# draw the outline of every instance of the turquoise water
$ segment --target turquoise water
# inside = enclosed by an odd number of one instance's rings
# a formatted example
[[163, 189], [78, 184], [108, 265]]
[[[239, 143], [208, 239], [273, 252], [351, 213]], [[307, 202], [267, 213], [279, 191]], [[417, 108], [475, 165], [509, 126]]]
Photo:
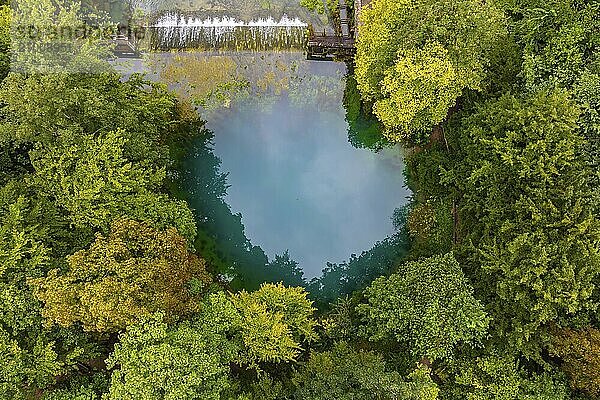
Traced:
[[[293, 263], [269, 268], [269, 261], [287, 251], [304, 274], [305, 282], [319, 276], [328, 263], [341, 264], [394, 234], [392, 218], [395, 209], [408, 203], [410, 191], [404, 187], [402, 151], [399, 147], [388, 147], [376, 152], [367, 147], [378, 147], [373, 132], [373, 125], [363, 118], [356, 118], [357, 108], [344, 106], [344, 96], [357, 98], [356, 88], [346, 84], [346, 66], [342, 63], [307, 61], [301, 52], [228, 52], [224, 53], [195, 53], [157, 54], [146, 60], [130, 62], [125, 70], [147, 72], [152, 79], [164, 80], [162, 71], [178, 62], [188, 69], [166, 83], [184, 95], [206, 85], [203, 68], [211, 68], [201, 60], [213, 57], [225, 57], [236, 66], [231, 74], [244, 85], [233, 85], [225, 100], [219, 96], [208, 102], [211, 107], [198, 109], [211, 133], [204, 135], [191, 145], [185, 163], [181, 187], [197, 216], [200, 238], [196, 246], [204, 256], [217, 265], [215, 269], [228, 277], [241, 276], [238, 287], [254, 287], [264, 280], [282, 280], [287, 283], [302, 284]], [[391, 267], [387, 261], [375, 268], [382, 274]], [[340, 274], [352, 273], [358, 276], [362, 273], [352, 270]], [[195, 60], [196, 64], [185, 64], [185, 60]]]
[[[403, 185], [401, 150], [397, 147], [385, 149], [377, 153], [367, 149], [358, 149], [349, 144], [346, 112], [342, 104], [344, 87], [345, 64], [310, 62], [297, 59], [311, 75], [303, 84], [307, 96], [299, 100], [285, 91], [267, 99], [250, 96], [238, 102], [229, 109], [210, 115], [207, 126], [214, 134], [214, 154], [222, 160], [220, 170], [227, 174], [228, 189], [224, 199], [234, 214], [240, 213], [246, 236], [254, 246], [260, 246], [269, 259], [288, 250], [291, 258], [297, 262], [307, 278], [317, 277], [328, 262], [337, 263], [348, 259], [353, 253], [359, 254], [394, 232], [391, 218], [395, 208], [405, 204], [410, 193]], [[331, 78], [339, 84], [328, 86], [328, 92], [312, 97], [310, 93], [318, 93], [324, 81], [331, 82]], [[199, 159], [196, 166], [192, 158], [190, 170], [201, 171], [203, 160]]]

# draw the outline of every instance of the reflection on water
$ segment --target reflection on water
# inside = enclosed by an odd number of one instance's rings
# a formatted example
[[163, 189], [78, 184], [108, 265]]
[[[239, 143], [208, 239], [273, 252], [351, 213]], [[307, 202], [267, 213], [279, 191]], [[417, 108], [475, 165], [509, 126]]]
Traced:
[[298, 262], [309, 278], [318, 275], [328, 262], [341, 262], [354, 253], [369, 249], [378, 241], [393, 233], [391, 217], [395, 208], [403, 203], [408, 193], [403, 187], [401, 162], [392, 149], [378, 154], [353, 148], [347, 141], [347, 126], [341, 104], [338, 110], [321, 112], [292, 106], [289, 99], [283, 97], [269, 112], [256, 113], [250, 108], [230, 114], [228, 118], [208, 125], [215, 133], [215, 152], [222, 160], [222, 169], [228, 172], [229, 189], [226, 199], [234, 212], [241, 212], [247, 236], [253, 243], [261, 246], [270, 257], [288, 250], [292, 258]]
[[182, 97], [189, 99], [200, 108], [201, 115], [209, 121], [225, 116], [223, 109], [242, 109], [252, 106], [256, 112], [267, 111], [284, 96], [288, 97], [293, 105], [308, 108], [316, 108], [320, 111], [329, 110], [339, 110], [345, 87], [344, 79], [345, 71], [344, 65], [339, 63], [327, 63], [307, 62], [301, 52], [189, 52], [172, 54], [166, 53], [149, 55], [145, 61], [152, 73], [171, 85]]
[[[410, 194], [403, 184], [401, 149], [385, 147], [378, 139], [377, 123], [361, 113], [354, 82], [345, 80], [345, 64], [306, 61], [301, 53], [228, 53], [213, 54], [197, 53], [165, 54], [154, 55], [136, 68], [152, 72], [152, 76], [165, 81], [200, 108], [210, 130], [189, 146], [189, 151], [181, 184], [190, 204], [196, 210], [200, 236], [197, 246], [201, 252], [218, 271], [234, 277], [233, 286], [251, 288], [266, 280], [282, 280], [289, 284], [302, 284], [302, 270], [306, 279], [320, 276], [324, 268], [327, 274], [309, 284], [313, 292], [321, 291], [326, 301], [365, 285], [373, 278], [388, 271], [404, 251], [405, 237], [394, 229], [391, 219], [395, 208], [405, 205]], [[372, 249], [358, 258], [351, 255]]]
[[[221, 169], [228, 173], [227, 181], [230, 187], [225, 198], [234, 213], [241, 212], [246, 235], [252, 243], [261, 247], [270, 258], [289, 250], [290, 257], [296, 260], [309, 278], [319, 275], [328, 262], [340, 262], [349, 258], [351, 254], [370, 249], [376, 242], [393, 233], [391, 217], [395, 208], [406, 202], [407, 190], [403, 188], [402, 167], [399, 149], [387, 149], [379, 153], [353, 147], [347, 140], [348, 127], [342, 102], [344, 83], [340, 76], [344, 71], [344, 64], [322, 64], [295, 60], [303, 65], [298, 68], [310, 68], [313, 75], [300, 83], [301, 91], [283, 91], [268, 108], [261, 107], [254, 97], [247, 97], [208, 122], [208, 126], [214, 133], [215, 153], [222, 161]], [[319, 92], [327, 78], [334, 78], [339, 84], [326, 93]], [[335, 99], [335, 103], [323, 101], [323, 96]]]

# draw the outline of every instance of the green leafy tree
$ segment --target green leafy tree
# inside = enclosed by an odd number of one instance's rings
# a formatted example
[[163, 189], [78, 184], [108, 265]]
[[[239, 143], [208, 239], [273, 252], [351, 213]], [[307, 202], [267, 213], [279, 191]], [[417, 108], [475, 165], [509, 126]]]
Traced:
[[595, 191], [595, 200], [596, 204], [600, 205], [600, 63], [594, 72], [585, 72], [580, 76], [573, 89], [574, 97], [580, 106], [582, 111], [578, 124], [580, 130], [586, 141], [582, 149], [582, 153], [590, 168], [590, 173], [588, 177], [589, 186]]
[[416, 2], [408, 2], [392, 0], [374, 0], [361, 11], [356, 60], [356, 77], [363, 100], [373, 103], [374, 112], [387, 128], [385, 135], [392, 142], [404, 141], [419, 142], [424, 140], [434, 127], [445, 120], [450, 108], [454, 107], [459, 97], [467, 90], [481, 90], [486, 71], [488, 53], [498, 38], [506, 35], [503, 14], [492, 3], [478, 0], [442, 1], [432, 0]]
[[447, 200], [443, 201], [431, 199], [428, 199], [412, 206], [406, 222], [409, 233], [412, 240], [411, 252], [411, 256], [428, 256], [436, 254], [442, 254], [451, 250], [453, 237], [453, 224], [452, 205]]
[[301, 343], [317, 339], [315, 330], [316, 322], [313, 318], [314, 309], [311, 301], [307, 299], [307, 293], [302, 287], [294, 287], [288, 288], [281, 284], [263, 284], [259, 290], [252, 292], [241, 291], [233, 296], [232, 300], [242, 319], [240, 330], [240, 335], [244, 350], [240, 357], [241, 362], [257, 368], [261, 362], [283, 362], [296, 360], [302, 350]]
[[577, 128], [579, 110], [565, 92], [544, 92], [522, 99], [509, 95], [483, 105], [462, 123], [459, 129], [461, 154], [455, 170], [449, 174], [460, 191], [459, 209], [460, 233], [465, 260], [462, 267], [471, 277], [494, 320], [494, 331], [501, 344], [509, 344], [527, 352], [539, 352], [539, 342], [547, 339], [542, 334], [546, 323], [597, 307], [592, 297], [600, 269], [600, 229], [594, 214], [586, 179], [589, 171], [578, 149], [584, 142]]
[[110, 222], [115, 219], [125, 217], [148, 221], [161, 228], [175, 226], [189, 241], [195, 237], [196, 229], [191, 212], [184, 202], [172, 199], [165, 194], [160, 193], [161, 187], [166, 178], [165, 168], [156, 168], [141, 162], [132, 163], [125, 155], [125, 134], [121, 131], [111, 131], [99, 134], [94, 137], [71, 133], [63, 132], [63, 137], [57, 145], [37, 146], [29, 153], [36, 173], [32, 179], [40, 188], [40, 192], [52, 198], [68, 212], [71, 220], [75, 226], [99, 228], [106, 231]]
[[219, 399], [236, 391], [230, 378], [230, 365], [237, 364], [236, 370], [246, 367], [257, 369], [260, 365], [293, 361], [299, 354], [301, 340], [315, 338], [313, 311], [304, 291], [300, 288], [286, 288], [282, 285], [265, 284], [258, 291], [250, 293], [228, 294], [221, 292], [209, 294], [195, 316], [191, 320], [170, 326], [163, 322], [163, 315], [159, 314], [142, 319], [139, 323], [129, 326], [108, 361], [109, 368], [113, 368], [110, 391], [106, 398], [111, 400], [124, 399]]
[[0, 398], [13, 399], [25, 398], [32, 393], [54, 383], [57, 376], [65, 374], [74, 368], [76, 363], [91, 357], [89, 342], [86, 338], [74, 331], [43, 328], [42, 307], [25, 281], [30, 277], [36, 278], [44, 275], [59, 252], [68, 250], [73, 240], [69, 232], [68, 221], [61, 219], [52, 204], [39, 199], [20, 182], [11, 182], [0, 188]]
[[548, 372], [537, 374], [530, 374], [522, 367], [516, 359], [508, 356], [488, 355], [469, 360], [461, 364], [459, 373], [456, 378], [456, 385], [453, 389], [454, 393], [453, 398], [471, 400], [566, 400], [572, 398], [563, 377], [559, 374]]
[[44, 146], [59, 142], [63, 134], [93, 137], [100, 133], [121, 131], [125, 138], [123, 143], [125, 156], [128, 160], [166, 167], [170, 164], [168, 144], [174, 140], [191, 133], [187, 125], [196, 124], [195, 128], [202, 128], [203, 122], [184, 114], [175, 96], [167, 91], [164, 85], [146, 81], [139, 75], [134, 74], [125, 82], [121, 82], [121, 76], [114, 72], [101, 74], [10, 74], [0, 89], [0, 97], [4, 106], [0, 111], [2, 118], [0, 125], [0, 142], [11, 141], [17, 146], [38, 143]]
[[389, 277], [378, 278], [364, 291], [368, 303], [358, 306], [358, 310], [363, 316], [365, 323], [365, 333], [372, 340], [392, 339], [406, 344], [414, 357], [425, 357], [431, 360], [452, 358], [455, 347], [461, 344], [478, 345], [486, 334], [489, 321], [481, 303], [473, 297], [473, 289], [464, 275], [453, 253], [441, 256], [436, 256], [418, 261], [404, 263]]
[[523, 72], [526, 88], [533, 91], [558, 86], [565, 88], [571, 87], [582, 73], [587, 71], [599, 62], [597, 52], [600, 47], [600, 36], [597, 30], [597, 18], [600, 8], [596, 1], [582, 2], [571, 0], [519, 0], [499, 2], [512, 16], [511, 20], [512, 30], [517, 41], [523, 49]]
[[325, 1], [321, 0], [301, 0], [300, 5], [311, 11], [315, 11], [319, 13], [319, 14], [323, 14], [325, 11]]
[[587, 329], [581, 330], [576, 330], [565, 328], [556, 330], [552, 332], [551, 353], [562, 358], [562, 362], [561, 367], [569, 377], [570, 385], [574, 390], [578, 390], [588, 395], [593, 398], [600, 396], [600, 331], [594, 328], [588, 327]]
[[332, 350], [319, 353], [314, 352], [303, 368], [292, 376], [294, 387], [292, 399], [303, 400], [434, 400], [438, 398], [439, 389], [430, 377], [430, 373], [427, 367], [421, 366], [411, 373], [405, 381], [396, 371], [389, 372], [382, 357], [371, 352], [354, 350], [349, 344], [342, 342], [335, 345]]
[[[27, 74], [36, 73], [55, 73], [59, 72], [78, 73], [96, 73], [109, 71], [110, 66], [107, 60], [111, 50], [103, 42], [102, 29], [92, 29], [92, 24], [85, 24], [84, 19], [90, 19], [83, 15], [80, 2], [69, 0], [12, 0], [11, 7], [13, 11], [12, 21], [13, 25], [11, 47], [13, 68]], [[103, 20], [99, 18], [94, 21], [89, 21], [95, 24], [105, 24]]]
[[[597, 17], [600, 12], [600, 6], [596, 1], [582, 2], [570, 0], [555, 0], [549, 1], [531, 0], [501, 1], [502, 6], [512, 17], [510, 23], [515, 43], [520, 46], [522, 54], [520, 71], [512, 74], [524, 78], [523, 89], [530, 92], [557, 87], [565, 88], [573, 93], [573, 98], [580, 106], [582, 111], [578, 125], [588, 142], [583, 151], [593, 171], [599, 171], [600, 147], [598, 115], [600, 111], [600, 77], [600, 60], [598, 56], [600, 47], [600, 35], [597, 29]], [[597, 172], [590, 179], [590, 186], [594, 188], [599, 186], [600, 179]]]
[[82, 250], [68, 257], [68, 270], [63, 274], [57, 269], [51, 270], [46, 277], [33, 279], [28, 282], [34, 287], [36, 296], [44, 303], [43, 314], [49, 324], [55, 323], [61, 326], [69, 326], [79, 321], [87, 331], [111, 332], [124, 328], [144, 316], [157, 311], [164, 311], [168, 317], [188, 314], [197, 310], [199, 306], [197, 292], [209, 279], [202, 260], [189, 252], [187, 241], [173, 228], [159, 231], [144, 223], [123, 219], [113, 222], [109, 236], [105, 237], [99, 234], [88, 250]]
[[0, 81], [4, 79], [8, 74], [10, 67], [11, 56], [10, 53], [11, 35], [12, 15], [11, 8], [7, 5], [0, 5]]
[[33, 170], [37, 173], [32, 178], [39, 186], [39, 190], [66, 210], [75, 226], [106, 231], [111, 221], [124, 216], [151, 222], [161, 228], [173, 225], [191, 242], [197, 234], [192, 214], [184, 202], [169, 198], [165, 192], [166, 177], [172, 167], [169, 157], [169, 145], [185, 136], [193, 136], [202, 130], [202, 122], [184, 113], [179, 103], [160, 85], [149, 83], [136, 76], [125, 82], [120, 82], [118, 74], [82, 75], [30, 75], [10, 74], [0, 91], [0, 98], [5, 104], [1, 111], [0, 141], [10, 148], [25, 149], [16, 153], [23, 159], [18, 162], [28, 171]]
[[162, 321], [163, 315], [157, 314], [143, 319], [137, 324], [128, 327], [126, 332], [120, 336], [120, 340], [107, 362], [108, 367], [114, 369], [112, 373], [109, 392], [102, 398], [108, 400], [157, 400], [178, 399], [219, 400], [221, 392], [230, 386], [228, 375], [229, 365], [235, 353], [235, 346], [229, 343], [223, 328], [227, 327], [227, 321], [219, 320], [226, 325], [216, 326], [208, 321], [209, 326], [218, 329], [214, 331], [205, 328], [200, 324], [184, 322], [174, 327], [170, 327]]
[[108, 391], [108, 382], [107, 375], [101, 372], [88, 376], [78, 376], [73, 378], [66, 382], [62, 382], [60, 385], [56, 385], [50, 389], [45, 390], [41, 396], [41, 400], [99, 400], [102, 398], [102, 394]]

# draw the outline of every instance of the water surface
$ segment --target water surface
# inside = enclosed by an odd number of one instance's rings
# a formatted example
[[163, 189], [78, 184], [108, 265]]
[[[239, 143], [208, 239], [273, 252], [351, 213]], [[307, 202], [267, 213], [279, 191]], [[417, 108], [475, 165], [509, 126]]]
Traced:
[[269, 258], [288, 250], [292, 259], [296, 260], [309, 278], [319, 275], [328, 262], [340, 262], [369, 249], [378, 241], [393, 233], [392, 216], [394, 209], [406, 203], [409, 194], [403, 183], [401, 152], [399, 148], [386, 149], [378, 153], [365, 149], [354, 148], [348, 141], [348, 124], [345, 119], [346, 113], [342, 105], [344, 83], [342, 74], [345, 68], [343, 64], [321, 64], [317, 62], [301, 61], [312, 72], [312, 81], [309, 86], [323, 84], [319, 77], [335, 78], [340, 85], [327, 93], [328, 101], [324, 103], [321, 97], [310, 98], [312, 93], [318, 92], [318, 87], [306, 91], [306, 97], [299, 101], [288, 96], [286, 92], [272, 98], [265, 107], [258, 98], [251, 96], [209, 121], [208, 126], [214, 133], [214, 152], [222, 161], [221, 169], [228, 174], [227, 181], [230, 186], [225, 199], [234, 213], [241, 213], [246, 235], [254, 245], [260, 246]]
[[[183, 189], [197, 215], [200, 237], [197, 247], [222, 272], [240, 276], [240, 287], [252, 287], [264, 280], [298, 278], [293, 262], [268, 263], [287, 251], [308, 279], [319, 276], [328, 263], [340, 263], [371, 248], [394, 233], [392, 218], [395, 209], [407, 203], [410, 192], [404, 187], [401, 150], [397, 147], [376, 152], [360, 147], [361, 136], [373, 142], [373, 125], [364, 119], [356, 120], [356, 106], [351, 113], [344, 105], [344, 96], [352, 92], [356, 100], [356, 86], [346, 84], [346, 66], [342, 63], [307, 61], [300, 51], [278, 51], [281, 43], [295, 42], [286, 30], [300, 28], [298, 14], [280, 15], [276, 21], [294, 20], [293, 26], [274, 31], [272, 26], [258, 26], [249, 38], [246, 34], [239, 36], [237, 29], [254, 25], [254, 19], [227, 19], [225, 26], [215, 26], [215, 17], [203, 12], [198, 17], [174, 18], [159, 33], [167, 47], [184, 48], [191, 46], [212, 51], [152, 54], [141, 64], [134, 64], [134, 70], [150, 71], [152, 77], [166, 82], [182, 96], [197, 106], [213, 135], [200, 138], [192, 147], [187, 161]], [[273, 50], [257, 52], [264, 45], [272, 46]], [[226, 194], [221, 174], [226, 174]], [[386, 271], [390, 265], [378, 266], [378, 270]]]

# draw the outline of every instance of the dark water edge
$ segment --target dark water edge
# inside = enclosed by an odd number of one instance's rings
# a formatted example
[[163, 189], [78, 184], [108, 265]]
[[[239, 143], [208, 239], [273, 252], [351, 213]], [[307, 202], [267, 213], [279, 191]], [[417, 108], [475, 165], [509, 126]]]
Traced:
[[[189, 138], [174, 148], [174, 154], [178, 161], [178, 173], [175, 179], [171, 182], [170, 189], [175, 196], [188, 202], [196, 217], [198, 235], [194, 245], [195, 249], [206, 259], [214, 273], [233, 290], [254, 290], [265, 282], [282, 282], [287, 285], [305, 287], [319, 309], [326, 309], [339, 298], [365, 288], [377, 277], [388, 274], [407, 254], [410, 247], [410, 240], [402, 219], [398, 231], [378, 242], [372, 248], [357, 255], [353, 254], [345, 261], [338, 263], [326, 263], [320, 276], [310, 279], [306, 279], [300, 266], [285, 253], [274, 257], [271, 261], [260, 247], [252, 244], [246, 235], [241, 214], [234, 214], [225, 199], [228, 187], [227, 174], [221, 171], [221, 160], [214, 154], [213, 147], [214, 134], [209, 129], [202, 129], [195, 138]], [[188, 161], [192, 155], [196, 161], [202, 160], [201, 169], [198, 163], [190, 166]], [[188, 189], [192, 183], [198, 190], [192, 191]], [[401, 208], [408, 209], [408, 205]]]
[[[260, 214], [245, 211], [238, 201], [233, 208], [230, 194], [241, 187], [228, 173], [236, 169], [231, 167], [232, 157], [222, 148], [227, 128], [237, 116], [239, 127], [253, 121], [252, 112], [269, 121], [269, 112], [281, 116], [283, 122], [297, 119], [297, 125], [311, 126], [301, 121], [311, 119], [311, 113], [335, 119], [337, 128], [332, 131], [325, 127], [321, 135], [306, 136], [294, 145], [292, 152], [316, 153], [322, 144], [314, 141], [327, 135], [347, 152], [363, 152], [371, 157], [379, 157], [374, 152], [386, 148], [386, 143], [382, 141], [377, 121], [363, 110], [353, 76], [335, 78], [337, 69], [333, 63], [309, 63], [299, 65], [302, 75], [294, 79], [294, 99], [290, 98], [288, 93], [270, 94], [259, 101], [251, 96], [244, 99], [244, 103], [235, 108], [212, 113], [205, 128], [195, 133], [195, 138], [181, 143], [173, 148], [173, 154], [178, 162], [170, 189], [180, 198], [186, 200], [195, 213], [199, 236], [193, 246], [208, 261], [214, 272], [234, 290], [242, 289], [253, 290], [265, 282], [283, 282], [288, 285], [306, 287], [319, 307], [326, 308], [331, 301], [365, 287], [375, 278], [389, 272], [405, 255], [409, 246], [408, 237], [403, 230], [383, 230], [367, 244], [350, 247], [339, 256], [327, 258], [311, 267], [312, 271], [307, 275], [304, 270], [306, 266], [294, 251], [286, 252], [287, 239], [280, 234], [282, 247], [266, 251], [261, 247], [262, 241], [257, 239], [256, 229], [247, 229], [248, 217]], [[397, 196], [396, 203], [387, 213], [381, 223], [390, 225], [394, 207], [400, 207], [407, 203], [410, 192], [406, 191], [406, 196]], [[289, 115], [289, 110], [273, 110], [273, 104], [293, 101], [294, 117]], [[340, 88], [332, 91], [320, 92], [333, 79], [338, 79]], [[284, 53], [277, 59], [294, 60], [302, 54]], [[243, 147], [238, 139], [231, 138], [229, 146]], [[402, 178], [402, 165], [397, 165], [392, 172]], [[245, 52], [239, 57], [257, 57], [255, 52]], [[288, 150], [285, 146], [279, 150], [284, 160]], [[266, 133], [272, 135], [276, 133], [272, 124]], [[315, 142], [304, 150], [298, 150], [307, 145], [306, 140]], [[345, 229], [332, 224], [332, 232]], [[270, 105], [255, 108], [266, 99]], [[245, 137], [249, 138], [258, 131], [248, 131]], [[272, 142], [267, 137], [260, 140], [267, 144]], [[351, 236], [356, 228], [346, 228]], [[281, 130], [291, 129], [283, 123]], [[360, 161], [348, 165], [362, 166]], [[316, 104], [312, 99], [320, 99]], [[261, 126], [254, 121], [254, 126]]]

